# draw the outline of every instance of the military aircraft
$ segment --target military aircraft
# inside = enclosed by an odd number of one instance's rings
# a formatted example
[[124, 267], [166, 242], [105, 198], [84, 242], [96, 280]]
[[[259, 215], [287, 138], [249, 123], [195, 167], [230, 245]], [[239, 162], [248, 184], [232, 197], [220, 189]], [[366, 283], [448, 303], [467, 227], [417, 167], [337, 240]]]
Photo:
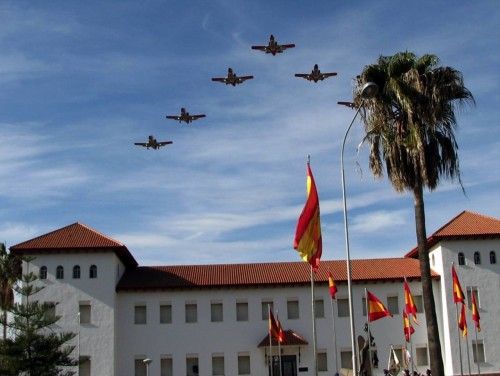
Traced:
[[321, 81], [329, 77], [335, 76], [338, 74], [334, 72], [328, 73], [322, 73], [319, 68], [317, 63], [316, 65], [315, 63], [313, 70], [308, 74], [295, 74], [295, 77], [300, 77], [305, 79], [309, 81], [313, 81], [316, 83], [321, 80]]
[[231, 84], [233, 86], [237, 86], [235, 85], [240, 84], [247, 80], [255, 78], [252, 76], [237, 76], [232, 69], [233, 68], [228, 68], [227, 77], [220, 77], [212, 78], [212, 81], [224, 83], [227, 85]]
[[277, 53], [281, 53], [286, 49], [295, 47], [295, 44], [286, 44], [282, 45], [278, 44], [273, 35], [270, 35], [269, 41], [267, 46], [261, 46], [259, 45], [255, 46], [251, 46], [251, 48], [255, 50], [259, 50], [265, 52], [266, 54], [271, 53], [274, 57]]
[[194, 115], [190, 115], [189, 112], [187, 112], [185, 108], [181, 108], [181, 112], [180, 115], [167, 115], [166, 118], [176, 120], [180, 122], [184, 122], [188, 124], [193, 121], [206, 116], [205, 114]]
[[159, 142], [155, 139], [153, 135], [150, 135], [148, 139], [148, 142], [144, 143], [133, 143], [136, 145], [146, 147], [147, 149], [151, 148], [155, 150], [156, 150], [166, 145], [171, 144], [174, 142], [172, 141], [163, 141]]
[[341, 105], [351, 108], [356, 108], [355, 104], [352, 102], [342, 101], [338, 101], [340, 102], [336, 102], [340, 105]]

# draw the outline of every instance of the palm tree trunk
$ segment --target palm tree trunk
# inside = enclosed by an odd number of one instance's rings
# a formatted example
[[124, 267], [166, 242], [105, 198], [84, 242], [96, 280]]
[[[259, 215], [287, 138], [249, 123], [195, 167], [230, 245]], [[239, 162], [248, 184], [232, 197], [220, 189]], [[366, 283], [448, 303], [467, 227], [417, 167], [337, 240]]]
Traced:
[[423, 301], [427, 327], [427, 337], [429, 349], [430, 366], [433, 376], [444, 376], [444, 370], [438, 326], [432, 282], [429, 257], [426, 240], [425, 215], [423, 193], [423, 187], [419, 181], [414, 188], [414, 200], [415, 220], [418, 252], [420, 265]]

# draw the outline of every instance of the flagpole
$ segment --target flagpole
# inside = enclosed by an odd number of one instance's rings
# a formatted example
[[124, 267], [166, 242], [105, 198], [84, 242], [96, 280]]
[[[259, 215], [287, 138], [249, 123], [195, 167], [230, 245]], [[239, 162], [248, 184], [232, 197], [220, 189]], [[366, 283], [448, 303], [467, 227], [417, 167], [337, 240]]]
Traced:
[[475, 334], [476, 344], [475, 342], [476, 348], [476, 360], [478, 371], [478, 375], [481, 375], [480, 370], [479, 359], [478, 346], [477, 329], [476, 325], [474, 325], [475, 330]]
[[465, 339], [466, 346], [467, 352], [468, 368], [469, 376], [471, 376], [471, 375], [470, 358], [468, 342], [468, 334], [466, 334]]
[[333, 300], [335, 299], [331, 298], [330, 300], [331, 302], [332, 322], [333, 338], [334, 346], [335, 362], [336, 372], [337, 374], [339, 370], [338, 367], [338, 363], [337, 344], [336, 338], [335, 321], [335, 317]]
[[[458, 341], [459, 351], [460, 368], [460, 372], [461, 376], [463, 376], [462, 354], [461, 349], [461, 338], [460, 329], [457, 324]], [[457, 323], [459, 322], [458, 313], [458, 305], [459, 304], [455, 303], [456, 307], [456, 317]]]
[[[278, 350], [279, 362], [279, 366], [280, 376], [282, 376], [282, 365], [281, 348], [281, 342], [280, 337], [281, 339], [280, 333], [278, 333]], [[279, 321], [278, 310], [276, 310], [276, 318], [280, 328], [281, 328], [281, 325]]]
[[272, 342], [271, 323], [271, 311], [270, 304], [268, 304], [268, 325], [269, 345], [270, 351], [269, 362], [270, 376], [273, 376], [273, 366], [272, 347]]
[[317, 357], [317, 351], [316, 330], [315, 309], [314, 285], [314, 275], [312, 265], [310, 267], [311, 289], [311, 296], [312, 318], [313, 340], [313, 345], [314, 367], [314, 376], [318, 376]]
[[[411, 338], [411, 334], [410, 336], [410, 342], [409, 340], [410, 346], [410, 361], [411, 373], [413, 376], [414, 369], [413, 354], [413, 350]], [[417, 370], [418, 372], [418, 369]]]
[[368, 355], [370, 371], [370, 374], [372, 374], [372, 368], [371, 349], [371, 343], [370, 326], [369, 321], [370, 323], [369, 316], [369, 306], [368, 301], [367, 290], [365, 287], [365, 300], [366, 312], [367, 322], [367, 326], [368, 336], [367, 334], [368, 342]]

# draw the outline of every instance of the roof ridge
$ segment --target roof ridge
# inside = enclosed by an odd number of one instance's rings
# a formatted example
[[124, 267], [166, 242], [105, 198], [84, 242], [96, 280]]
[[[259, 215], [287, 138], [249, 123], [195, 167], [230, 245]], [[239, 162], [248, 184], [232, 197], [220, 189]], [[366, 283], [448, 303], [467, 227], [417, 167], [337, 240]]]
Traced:
[[24, 241], [20, 243], [14, 245], [9, 248], [17, 248], [17, 247], [29, 242], [42, 238], [46, 237], [54, 233], [64, 229], [68, 228], [77, 224], [79, 224], [79, 222], [78, 221], [56, 229], [40, 235], [30, 239]]
[[103, 237], [120, 245], [120, 246], [124, 246], [125, 245], [121, 242], [89, 226], [81, 222], [74, 223], [80, 225], [91, 231]]

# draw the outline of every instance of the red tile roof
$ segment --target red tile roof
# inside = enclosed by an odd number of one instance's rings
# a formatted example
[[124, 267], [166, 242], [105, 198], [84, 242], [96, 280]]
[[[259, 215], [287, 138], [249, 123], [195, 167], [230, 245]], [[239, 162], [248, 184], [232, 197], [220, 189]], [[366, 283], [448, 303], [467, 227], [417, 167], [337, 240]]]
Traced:
[[[122, 277], [117, 286], [117, 291], [136, 290], [159, 290], [224, 287], [245, 287], [269, 285], [285, 285], [310, 284], [310, 269], [309, 264], [302, 262], [281, 262], [274, 263], [199, 265], [159, 266], [145, 266], [127, 270]], [[405, 277], [413, 279], [420, 279], [420, 269], [418, 260], [406, 258], [389, 258], [383, 259], [352, 260], [351, 264], [352, 268], [352, 278], [354, 282], [373, 281], [401, 280]], [[335, 260], [333, 261], [321, 261], [319, 270], [314, 279], [318, 282], [328, 283], [328, 271], [332, 272], [334, 278], [338, 283], [347, 281], [346, 261]], [[432, 276], [438, 277], [437, 273]]]
[[[496, 238], [500, 237], [500, 220], [495, 218], [467, 211], [463, 211], [440, 228], [430, 236], [427, 240], [428, 247], [431, 247], [443, 239], [455, 239], [478, 238]], [[405, 257], [418, 257], [418, 253], [417, 246], [405, 255]]]
[[[292, 330], [284, 330], [284, 340], [281, 346], [289, 346], [308, 345], [308, 342], [298, 334]], [[258, 345], [257, 347], [264, 347], [269, 346], [269, 334], [267, 334]], [[272, 346], [276, 346], [279, 344], [273, 336], [272, 341]]]
[[115, 252], [125, 265], [130, 267], [134, 267], [138, 265], [134, 258], [128, 250], [125, 245], [81, 223], [77, 222], [67, 226], [10, 247], [10, 250], [15, 254], [57, 253], [63, 251], [69, 251], [76, 252], [80, 251], [91, 252], [97, 252], [108, 251]]

